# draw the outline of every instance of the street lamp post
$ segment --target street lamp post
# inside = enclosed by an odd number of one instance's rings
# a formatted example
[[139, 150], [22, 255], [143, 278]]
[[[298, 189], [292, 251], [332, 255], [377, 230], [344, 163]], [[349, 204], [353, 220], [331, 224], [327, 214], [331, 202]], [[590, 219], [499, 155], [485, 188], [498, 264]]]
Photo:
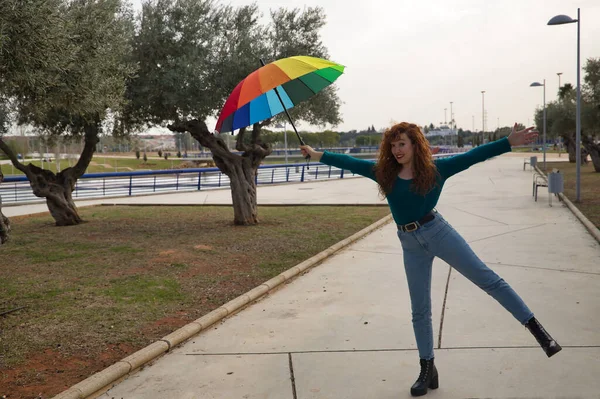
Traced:
[[484, 101], [484, 97], [485, 91], [481, 91], [482, 95], [482, 136], [481, 134], [482, 141], [482, 145], [484, 140], [485, 126], [485, 112]]
[[451, 110], [450, 121], [450, 131], [451, 129], [450, 136], [450, 145], [452, 145], [452, 139], [454, 132], [454, 127], [453, 108], [453, 103], [451, 100], [450, 105]]
[[577, 19], [572, 19], [571, 17], [564, 15], [559, 15], [555, 16], [548, 21], [548, 25], [559, 25], [573, 23], [577, 22], [577, 91], [576, 114], [576, 141], [575, 145], [576, 153], [576, 202], [580, 202], [581, 198], [580, 187], [581, 157], [581, 99], [580, 66], [580, 10], [578, 7], [577, 12]]
[[530, 87], [543, 87], [543, 146], [542, 144], [543, 150], [543, 166], [545, 171], [546, 169], [546, 116], [545, 93], [545, 87], [546, 89], [545, 82], [545, 78], [542, 85], [538, 82], [534, 82], [530, 84]]
[[561, 78], [562, 72], [558, 72], [560, 73], [557, 73], [558, 79], [558, 87], [560, 90], [561, 86]]

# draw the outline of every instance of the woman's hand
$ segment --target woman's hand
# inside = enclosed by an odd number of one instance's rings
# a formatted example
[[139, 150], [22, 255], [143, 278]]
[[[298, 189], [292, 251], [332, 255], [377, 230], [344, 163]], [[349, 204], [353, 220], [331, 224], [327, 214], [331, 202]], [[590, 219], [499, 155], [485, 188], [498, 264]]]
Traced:
[[538, 135], [538, 132], [532, 131], [535, 128], [530, 127], [520, 131], [516, 131], [517, 124], [517, 123], [513, 126], [511, 134], [508, 136], [508, 140], [511, 146], [518, 146], [532, 143]]
[[300, 147], [302, 155], [306, 158], [307, 155], [309, 155], [312, 161], [319, 162], [324, 152], [320, 152], [316, 151], [311, 147], [307, 145], [300, 146]]

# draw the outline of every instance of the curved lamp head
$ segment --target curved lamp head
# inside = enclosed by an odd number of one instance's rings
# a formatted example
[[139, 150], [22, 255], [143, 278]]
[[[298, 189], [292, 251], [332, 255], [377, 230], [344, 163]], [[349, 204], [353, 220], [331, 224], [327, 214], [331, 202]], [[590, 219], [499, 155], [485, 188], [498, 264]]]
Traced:
[[558, 15], [548, 20], [548, 25], [558, 25], [572, 23], [577, 22], [577, 19], [572, 19], [571, 17], [564, 15]]
[[530, 87], [541, 87], [545, 85], [538, 82], [534, 82], [530, 84]]

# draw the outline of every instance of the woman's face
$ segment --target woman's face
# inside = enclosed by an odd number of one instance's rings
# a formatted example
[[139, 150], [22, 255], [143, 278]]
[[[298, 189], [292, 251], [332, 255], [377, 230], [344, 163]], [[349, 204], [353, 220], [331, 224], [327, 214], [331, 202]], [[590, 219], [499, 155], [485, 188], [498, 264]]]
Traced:
[[413, 146], [410, 140], [406, 134], [402, 133], [397, 141], [391, 141], [391, 148], [392, 154], [398, 163], [402, 165], [410, 164], [413, 159]]

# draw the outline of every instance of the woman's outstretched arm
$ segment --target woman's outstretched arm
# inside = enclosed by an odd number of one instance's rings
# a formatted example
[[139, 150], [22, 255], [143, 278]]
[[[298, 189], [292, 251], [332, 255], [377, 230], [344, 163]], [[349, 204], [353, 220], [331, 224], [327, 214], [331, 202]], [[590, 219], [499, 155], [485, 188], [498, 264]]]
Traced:
[[515, 124], [509, 136], [474, 148], [462, 154], [447, 158], [437, 160], [436, 164], [440, 173], [444, 178], [448, 178], [453, 175], [467, 169], [474, 164], [481, 162], [498, 155], [511, 151], [512, 146], [516, 146], [530, 143], [538, 136], [537, 132], [532, 132], [533, 127], [528, 128], [520, 131], [516, 131], [517, 124]]
[[300, 147], [303, 156], [310, 155], [311, 159], [315, 161], [319, 161], [325, 164], [345, 170], [349, 170], [353, 173], [376, 180], [374, 169], [375, 163], [371, 161], [360, 159], [348, 155], [326, 152], [328, 151], [322, 152], [316, 151], [311, 147], [307, 145]]

